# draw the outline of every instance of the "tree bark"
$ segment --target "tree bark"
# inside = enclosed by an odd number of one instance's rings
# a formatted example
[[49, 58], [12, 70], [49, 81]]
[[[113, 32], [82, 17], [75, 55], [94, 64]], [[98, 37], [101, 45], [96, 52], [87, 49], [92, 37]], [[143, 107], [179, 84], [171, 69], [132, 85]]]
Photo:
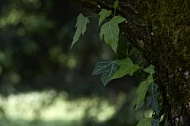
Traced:
[[[190, 79], [189, 75], [190, 67], [190, 52], [189, 54], [190, 44], [188, 43], [190, 40], [190, 4], [189, 0], [165, 0], [156, 2], [151, 0], [142, 1], [136, 0], [131, 1], [127, 0], [119, 0], [119, 6], [116, 11], [117, 15], [121, 15], [121, 16], [126, 18], [127, 21], [120, 25], [121, 33], [125, 35], [130, 41], [132, 45], [136, 47], [143, 55], [149, 63], [154, 65], [156, 70], [155, 78], [160, 88], [161, 93], [163, 101], [162, 106], [162, 110], [169, 122], [171, 126], [190, 126], [190, 107], [189, 103], [190, 99]], [[82, 6], [87, 8], [96, 13], [98, 13], [101, 9], [105, 8], [113, 11], [113, 5], [116, 0], [74, 0]], [[143, 42], [143, 46], [138, 43]]]

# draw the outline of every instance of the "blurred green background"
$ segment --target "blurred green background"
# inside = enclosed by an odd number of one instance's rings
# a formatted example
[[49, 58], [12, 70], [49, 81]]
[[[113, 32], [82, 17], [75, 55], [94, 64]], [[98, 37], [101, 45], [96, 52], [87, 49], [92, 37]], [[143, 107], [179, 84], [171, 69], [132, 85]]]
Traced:
[[[112, 81], [109, 85], [103, 88], [99, 77], [93, 76], [91, 74], [94, 66], [97, 61], [110, 59], [113, 55], [112, 51], [104, 43], [99, 41], [98, 34], [98, 19], [97, 15], [82, 8], [71, 1], [67, 0], [1, 0], [0, 3], [0, 126], [133, 126], [141, 116], [149, 116], [148, 111], [144, 112], [140, 111], [134, 111], [131, 103], [135, 96], [137, 78], [126, 77], [119, 80]], [[73, 48], [71, 51], [70, 47], [75, 29], [74, 28], [77, 16], [80, 12], [90, 17], [91, 22], [88, 26], [87, 32]]]

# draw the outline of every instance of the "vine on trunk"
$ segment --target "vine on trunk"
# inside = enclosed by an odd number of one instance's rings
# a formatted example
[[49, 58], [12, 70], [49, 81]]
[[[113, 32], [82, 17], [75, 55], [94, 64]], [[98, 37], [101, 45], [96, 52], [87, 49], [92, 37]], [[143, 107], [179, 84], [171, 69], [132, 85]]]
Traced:
[[[137, 97], [134, 101], [134, 109], [138, 109], [142, 107], [144, 103], [153, 110], [152, 117], [153, 118], [142, 118], [137, 125], [140, 126], [146, 126], [151, 125], [151, 121], [153, 126], [159, 125], [160, 120], [159, 109], [159, 105], [158, 101], [160, 94], [158, 91], [158, 85], [154, 82], [153, 75], [155, 73], [153, 65], [148, 66], [150, 67], [144, 68], [144, 63], [141, 63], [144, 59], [141, 54], [136, 50], [133, 49], [129, 50], [129, 42], [126, 46], [127, 50], [127, 55], [119, 59], [118, 59], [111, 61], [101, 61], [97, 63], [93, 71], [92, 75], [101, 75], [101, 80], [104, 86], [110, 82], [111, 80], [120, 78], [127, 75], [133, 76], [134, 73], [138, 71], [142, 71], [143, 70], [146, 74], [147, 72], [147, 78], [146, 78], [141, 82], [140, 83], [137, 92]], [[111, 10], [102, 9], [99, 13], [99, 24], [98, 24], [101, 28], [99, 35], [100, 35], [100, 40], [104, 40], [105, 43], [109, 45], [112, 50], [117, 54], [117, 57], [120, 57], [118, 52], [120, 51], [118, 47], [119, 43], [119, 37], [120, 31], [119, 24], [125, 21], [128, 21], [123, 17], [115, 14], [118, 6], [119, 1], [117, 0], [113, 6], [114, 10], [113, 14]], [[79, 14], [76, 25], [76, 30], [71, 47], [78, 41], [79, 37], [85, 33], [87, 25], [90, 21], [88, 17], [84, 17], [83, 14]], [[132, 61], [131, 57], [134, 53], [138, 53], [138, 58], [139, 58], [136, 62]]]
[[[190, 79], [189, 75], [190, 69], [190, 52], [189, 54], [190, 46], [189, 42], [190, 40], [190, 7], [190, 0], [156, 0], [158, 1], [150, 0], [115, 0], [75, 0], [80, 2], [82, 6], [86, 7], [100, 15], [104, 14], [107, 16], [102, 16], [100, 25], [104, 29], [100, 37], [104, 39], [107, 44], [109, 44], [116, 54], [114, 58], [118, 63], [117, 71], [114, 70], [110, 75], [117, 76], [112, 73], [115, 72], [120, 71], [118, 76], [124, 76], [120, 73], [132, 73], [120, 70], [120, 68], [124, 68], [122, 60], [126, 60], [130, 64], [137, 65], [140, 67], [138, 71], [143, 69], [145, 67], [144, 62], [145, 59], [150, 64], [154, 65], [155, 69], [154, 78], [154, 83], [158, 85], [158, 89], [160, 93], [156, 92], [155, 94], [160, 94], [158, 108], [159, 106], [159, 117], [157, 114], [153, 114], [153, 118], [152, 125], [160, 120], [160, 125], [169, 125], [173, 126], [190, 125]], [[118, 42], [120, 38], [114, 38], [114, 40], [110, 41], [112, 36], [108, 36], [113, 31], [110, 27], [113, 25], [117, 30], [117, 34], [111, 34], [117, 37], [118, 35], [118, 31], [122, 33], [130, 42], [130, 44], [126, 43], [125, 44]], [[129, 62], [130, 55], [129, 50], [134, 54], [138, 56], [140, 60]], [[115, 25], [112, 19], [116, 16], [123, 17], [126, 19], [120, 18]], [[147, 124], [151, 123], [149, 119], [142, 119], [140, 122]], [[103, 79], [107, 72], [101, 74]], [[159, 95], [153, 95], [155, 99]], [[146, 97], [150, 100], [153, 97]], [[152, 93], [148, 91], [148, 96]], [[162, 120], [159, 119], [162, 115]], [[151, 108], [155, 111], [157, 109]], [[104, 11], [100, 14], [101, 10]], [[148, 102], [149, 106], [152, 105]], [[107, 23], [105, 25], [101, 23]], [[119, 24], [119, 30], [117, 29]], [[107, 70], [106, 66], [104, 70]], [[139, 68], [135, 67], [133, 68], [137, 69]], [[145, 82], [142, 83], [146, 85]], [[146, 89], [146, 86], [143, 88]]]

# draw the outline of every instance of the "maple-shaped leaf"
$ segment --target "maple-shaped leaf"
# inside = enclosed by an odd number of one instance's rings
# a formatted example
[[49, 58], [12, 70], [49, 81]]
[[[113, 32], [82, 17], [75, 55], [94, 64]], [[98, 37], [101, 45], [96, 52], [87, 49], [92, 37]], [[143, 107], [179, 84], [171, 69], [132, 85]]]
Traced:
[[73, 40], [71, 45], [71, 49], [72, 48], [74, 44], [78, 41], [80, 36], [83, 35], [84, 35], [84, 32], [85, 34], [87, 24], [90, 22], [88, 18], [83, 16], [84, 15], [80, 13], [77, 18], [77, 21], [75, 26], [76, 28], [75, 35], [74, 33]]
[[100, 35], [99, 33], [101, 41], [104, 38], [105, 43], [109, 45], [110, 45], [114, 52], [116, 52], [119, 39], [119, 32], [120, 32], [118, 24], [123, 22], [124, 20], [125, 22], [125, 18], [124, 18], [120, 16], [114, 16], [110, 21], [106, 23], [101, 26]]
[[99, 16], [99, 25], [101, 25], [101, 24], [105, 19], [111, 15], [111, 11], [110, 10], [102, 9], [99, 14], [100, 18]]
[[118, 66], [119, 64], [119, 68], [115, 73], [112, 78], [113, 79], [121, 78], [122, 77], [126, 75], [128, 75], [132, 76], [134, 73], [135, 72], [140, 68], [138, 65], [134, 64], [133, 63], [131, 59], [129, 58], [127, 58], [123, 60], [120, 60]]
[[118, 68], [118, 62], [117, 60], [115, 61], [101, 61], [96, 64], [94, 69], [92, 73], [92, 75], [101, 75], [101, 80], [104, 86], [110, 81], [111, 81], [111, 78], [115, 72]]

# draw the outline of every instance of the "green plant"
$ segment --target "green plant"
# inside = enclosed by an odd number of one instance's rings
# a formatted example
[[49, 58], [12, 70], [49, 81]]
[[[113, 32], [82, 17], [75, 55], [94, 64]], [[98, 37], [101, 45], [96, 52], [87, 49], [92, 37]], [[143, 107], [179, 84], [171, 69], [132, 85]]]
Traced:
[[[92, 73], [92, 75], [101, 75], [101, 80], [104, 86], [110, 82], [111, 80], [120, 78], [127, 75], [133, 76], [137, 72], [141, 72], [143, 71], [146, 78], [141, 81], [137, 90], [137, 96], [133, 103], [135, 109], [139, 109], [140, 108], [146, 103], [148, 107], [150, 107], [153, 111], [152, 118], [142, 118], [137, 125], [138, 126], [146, 126], [150, 125], [154, 126], [158, 126], [160, 122], [160, 109], [159, 100], [160, 94], [158, 90], [158, 86], [154, 81], [154, 77], [153, 77], [155, 72], [154, 67], [153, 65], [150, 65], [147, 67], [145, 67], [144, 59], [145, 60], [139, 51], [133, 47], [131, 47], [130, 43], [126, 42], [127, 44], [124, 45], [125, 49], [121, 48], [123, 46], [119, 41], [119, 37], [120, 33], [119, 24], [126, 21], [127, 20], [123, 17], [115, 14], [118, 6], [119, 1], [117, 0], [116, 0], [113, 6], [114, 13], [110, 10], [102, 9], [99, 13], [99, 21], [98, 26], [102, 27], [101, 28], [99, 35], [100, 36], [100, 40], [104, 40], [106, 44], [108, 44], [115, 54], [113, 60], [107, 61], [98, 61]], [[83, 14], [78, 14], [76, 26], [75, 24], [76, 30], [75, 35], [74, 35], [71, 47], [78, 41], [81, 35], [84, 35], [87, 25], [90, 21], [88, 17], [83, 16]], [[133, 54], [136, 54], [136, 59], [134, 62], [131, 57], [135, 55]], [[121, 51], [125, 51], [124, 55], [122, 55]]]

